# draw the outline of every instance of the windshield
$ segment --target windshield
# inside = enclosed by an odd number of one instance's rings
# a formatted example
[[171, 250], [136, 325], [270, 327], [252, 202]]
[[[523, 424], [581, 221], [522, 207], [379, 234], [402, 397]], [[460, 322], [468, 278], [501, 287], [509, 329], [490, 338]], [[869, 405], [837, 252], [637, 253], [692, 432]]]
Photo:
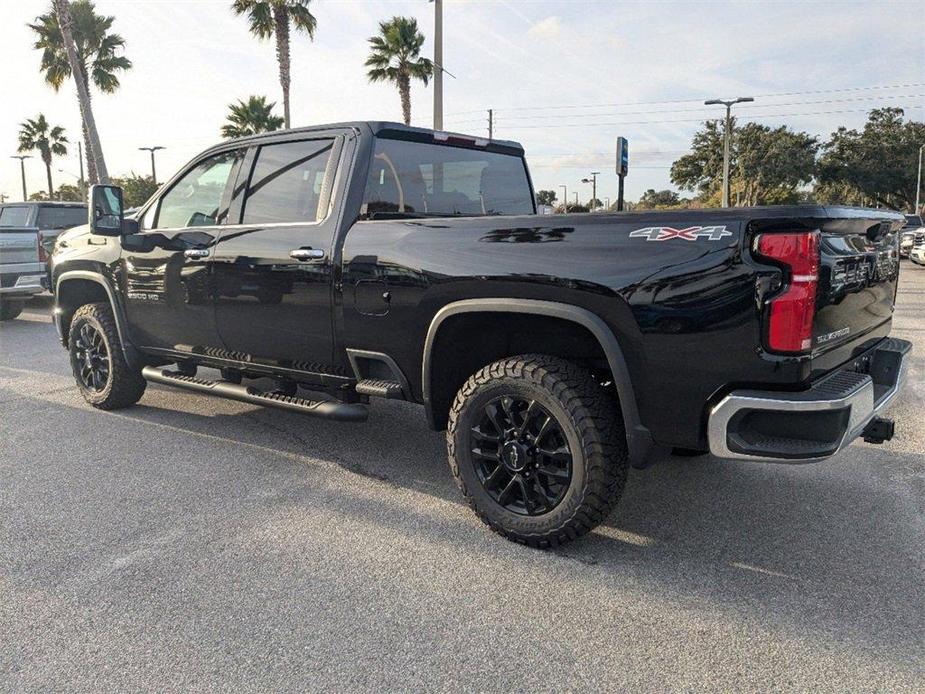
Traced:
[[30, 217], [30, 209], [26, 206], [5, 206], [0, 209], [0, 227], [21, 227], [27, 225]]
[[467, 216], [535, 214], [533, 198], [524, 163], [521, 157], [481, 150], [398, 140], [377, 139], [366, 187], [362, 212], [363, 217], [370, 219], [399, 215], [420, 217], [462, 215]]
[[88, 213], [86, 208], [81, 206], [67, 207], [56, 207], [44, 206], [39, 208], [37, 219], [37, 225], [39, 229], [65, 229], [89, 223], [88, 222]]
[[906, 228], [913, 228], [922, 227], [923, 225], [922, 217], [918, 215], [905, 215], [906, 223]]

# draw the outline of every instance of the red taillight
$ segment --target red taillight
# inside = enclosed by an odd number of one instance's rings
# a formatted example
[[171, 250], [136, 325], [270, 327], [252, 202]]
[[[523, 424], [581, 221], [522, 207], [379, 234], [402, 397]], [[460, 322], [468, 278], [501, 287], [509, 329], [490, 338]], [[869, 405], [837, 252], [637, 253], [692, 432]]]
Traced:
[[47, 262], [48, 259], [46, 250], [43, 244], [44, 239], [41, 231], [37, 231], [37, 244], [38, 256], [39, 262], [43, 263]]
[[769, 320], [767, 333], [768, 347], [772, 351], [793, 353], [809, 351], [812, 345], [812, 332], [818, 280], [819, 260], [819, 231], [794, 233], [764, 234], [757, 238], [757, 251], [762, 256], [776, 261], [788, 267], [789, 271], [785, 277], [786, 290], [770, 302]]

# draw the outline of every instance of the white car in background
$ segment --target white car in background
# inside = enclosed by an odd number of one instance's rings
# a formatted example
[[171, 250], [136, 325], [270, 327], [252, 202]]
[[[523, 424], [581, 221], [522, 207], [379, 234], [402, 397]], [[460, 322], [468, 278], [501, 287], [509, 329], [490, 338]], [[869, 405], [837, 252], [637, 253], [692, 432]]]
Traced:
[[910, 252], [909, 257], [912, 262], [916, 264], [925, 266], [925, 244], [920, 244], [913, 247]]
[[900, 246], [900, 257], [910, 257], [914, 248], [925, 245], [925, 227], [923, 227], [923, 221], [921, 215], [905, 215], [906, 224], [901, 233]]

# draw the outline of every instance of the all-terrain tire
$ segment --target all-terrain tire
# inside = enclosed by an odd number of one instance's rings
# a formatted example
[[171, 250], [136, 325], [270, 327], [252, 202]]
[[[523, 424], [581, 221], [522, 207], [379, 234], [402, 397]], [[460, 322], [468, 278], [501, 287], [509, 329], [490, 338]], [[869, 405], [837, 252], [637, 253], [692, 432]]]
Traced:
[[[627, 478], [628, 452], [624, 428], [616, 397], [596, 381], [588, 370], [566, 360], [548, 355], [528, 354], [504, 359], [486, 366], [469, 378], [459, 391], [450, 411], [447, 435], [449, 465], [463, 496], [480, 519], [496, 532], [511, 540], [539, 548], [551, 548], [575, 539], [591, 530], [605, 520], [619, 500]], [[557, 423], [571, 453], [571, 477], [560, 501], [549, 510], [533, 515], [511, 511], [487, 490], [474, 461], [485, 456], [473, 456], [471, 433], [493, 402], [504, 402], [505, 397], [538, 403]], [[524, 509], [529, 505], [524, 491]]]
[[23, 303], [19, 301], [15, 301], [13, 302], [0, 300], [0, 321], [6, 321], [15, 319], [20, 315], [24, 307]]
[[[137, 403], [145, 391], [147, 383], [138, 369], [133, 369], [126, 361], [111, 307], [108, 303], [101, 302], [83, 305], [75, 312], [70, 325], [68, 343], [72, 370], [82, 397], [95, 408], [106, 410], [113, 410], [128, 407]], [[88, 384], [81, 373], [85, 352], [84, 348], [85, 334], [99, 334], [97, 342], [105, 347], [108, 360], [108, 371], [95, 388], [92, 382]]]

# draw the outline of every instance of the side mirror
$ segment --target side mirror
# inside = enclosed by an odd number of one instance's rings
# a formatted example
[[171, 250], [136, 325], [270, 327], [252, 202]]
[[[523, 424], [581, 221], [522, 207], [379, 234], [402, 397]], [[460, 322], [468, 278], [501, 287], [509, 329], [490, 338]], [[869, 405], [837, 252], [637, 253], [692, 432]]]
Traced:
[[89, 223], [91, 233], [106, 236], [120, 236], [123, 232], [124, 213], [123, 208], [123, 192], [120, 187], [109, 185], [93, 185], [90, 192]]

